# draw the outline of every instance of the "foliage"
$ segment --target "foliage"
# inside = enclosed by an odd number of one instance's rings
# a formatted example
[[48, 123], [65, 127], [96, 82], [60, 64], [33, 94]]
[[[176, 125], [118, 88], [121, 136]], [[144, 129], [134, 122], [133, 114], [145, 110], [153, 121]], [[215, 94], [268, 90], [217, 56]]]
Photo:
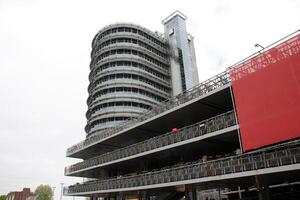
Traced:
[[0, 195], [0, 200], [6, 200], [6, 197], [8, 196], [4, 195]]
[[51, 200], [52, 194], [53, 193], [52, 188], [48, 185], [39, 185], [36, 189], [34, 193], [35, 199], [38, 200]]

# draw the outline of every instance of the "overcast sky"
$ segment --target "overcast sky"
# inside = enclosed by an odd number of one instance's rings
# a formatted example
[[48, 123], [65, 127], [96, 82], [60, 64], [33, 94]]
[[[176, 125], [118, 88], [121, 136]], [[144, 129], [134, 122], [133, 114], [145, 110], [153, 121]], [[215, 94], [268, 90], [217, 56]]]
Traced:
[[83, 1], [69, 0], [0, 0], [0, 195], [27, 187], [35, 188], [38, 184], [47, 184], [56, 187], [55, 200], [59, 199], [59, 183], [71, 184], [83, 180], [76, 178], [64, 177], [63, 172], [65, 166], [78, 161], [65, 157], [66, 148], [84, 139], [85, 135], [84, 128], [86, 121], [85, 117], [90, 56], [91, 42], [94, 36], [101, 27], [116, 22], [131, 22], [139, 24], [153, 31], [164, 31], [161, 21], [175, 10], [179, 10], [187, 16], [187, 29], [195, 38], [195, 46], [200, 80], [204, 80], [224, 70], [231, 65], [258, 50], [254, 46], [255, 42], [265, 46], [300, 28], [300, 1], [294, 0], [271, 1], [255, 0], [244, 1], [214, 0], [208, 1], [170, 0], [166, 1], [120, 0], [87, 0]]

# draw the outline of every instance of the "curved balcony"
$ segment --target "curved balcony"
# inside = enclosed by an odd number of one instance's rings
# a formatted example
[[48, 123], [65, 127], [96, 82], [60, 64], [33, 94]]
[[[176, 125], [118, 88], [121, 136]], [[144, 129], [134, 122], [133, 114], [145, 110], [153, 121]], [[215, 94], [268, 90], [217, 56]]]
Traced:
[[159, 51], [164, 54], [168, 54], [169, 53], [167, 49], [168, 48], [164, 48], [158, 45], [152, 41], [147, 39], [142, 36], [132, 33], [125, 32], [123, 33], [111, 33], [111, 34], [106, 36], [102, 38], [101, 39], [94, 47], [92, 52], [91, 53], [91, 57], [93, 57], [96, 52], [93, 50], [97, 49], [98, 51], [98, 46], [103, 44], [103, 43], [108, 41], [111, 40], [121, 38], [126, 38], [135, 39], [141, 42], [147, 43], [149, 45], [153, 48], [157, 49]]
[[[101, 131], [105, 131], [105, 130], [113, 127], [118, 126], [126, 122], [126, 120], [118, 120], [116, 121], [112, 121], [104, 122], [98, 125], [100, 127], [97, 127], [97, 134], [101, 134]], [[87, 134], [88, 137], [91, 134]]]
[[103, 115], [105, 115], [109, 113], [121, 113], [117, 110], [121, 110], [121, 112], [129, 113], [133, 112], [136, 113], [141, 113], [149, 111], [147, 110], [149, 109], [142, 108], [131, 106], [113, 106], [111, 107], [103, 108], [91, 114], [91, 118], [88, 120], [91, 122], [93, 122], [93, 119]]
[[[151, 31], [139, 25], [134, 24], [122, 23], [119, 23], [115, 24], [109, 25], [101, 29], [96, 35], [93, 40], [92, 45], [93, 49], [95, 46], [95, 45], [99, 43], [99, 41], [110, 35], [115, 34], [125, 34], [123, 33], [133, 34], [144, 38], [152, 42], [153, 41], [149, 39], [143, 35], [139, 34], [138, 30], [145, 33], [150, 37], [151, 37], [156, 40], [155, 41], [161, 43], [157, 46], [166, 47], [166, 39], [162, 37], [157, 34], [155, 34]], [[112, 32], [112, 31], [106, 34], [105, 33], [105, 32], [116, 28], [128, 28], [132, 30], [128, 31], [123, 31], [117, 32], [119, 31]], [[134, 28], [137, 31], [133, 31]], [[155, 42], [152, 43], [156, 44]]]
[[[96, 66], [104, 60], [105, 61], [106, 59], [113, 58], [113, 56], [118, 57], [122, 56], [127, 57], [127, 56], [132, 58], [131, 59], [135, 61], [136, 60], [141, 59], [145, 61], [146, 62], [150, 63], [155, 66], [166, 69], [166, 71], [169, 67], [169, 63], [165, 63], [161, 62], [154, 58], [148, 55], [144, 52], [136, 50], [126, 49], [118, 49], [123, 51], [119, 53], [115, 52], [118, 50], [113, 50], [105, 52], [108, 53], [104, 55], [100, 58], [90, 63], [90, 69], [93, 70], [94, 70]], [[126, 50], [128, 51], [125, 51]]]
[[163, 57], [152, 51], [138, 44], [131, 43], [125, 42], [119, 42], [121, 43], [116, 43], [108, 45], [104, 47], [96, 52], [95, 53], [92, 59], [91, 63], [93, 63], [94, 59], [95, 59], [102, 54], [108, 51], [114, 50], [125, 49], [135, 50], [146, 54], [159, 61], [167, 65], [169, 63], [166, 57]]
[[111, 55], [108, 57], [106, 57], [100, 61], [96, 64], [94, 66], [91, 70], [90, 77], [89, 75], [90, 81], [93, 74], [94, 72], [103, 65], [111, 62], [120, 61], [126, 61], [139, 63], [145, 66], [155, 70], [163, 74], [168, 77], [169, 77], [169, 69], [163, 66], [159, 66], [141, 57], [132, 55], [122, 54], [118, 54], [120, 55]]
[[70, 186], [64, 188], [64, 195], [86, 195], [94, 193], [104, 193], [125, 191], [145, 189], [152, 189], [158, 187], [163, 187], [201, 183], [212, 181], [212, 180], [219, 181], [226, 179], [232, 180], [247, 176], [253, 176], [257, 175], [270, 174], [269, 168], [272, 168], [272, 175], [283, 171], [287, 172], [289, 171], [300, 170], [300, 143], [298, 139], [296, 141], [258, 150], [258, 151], [237, 155], [222, 158], [208, 161], [202, 161], [202, 160], [169, 167], [155, 171], [148, 172], [135, 175], [123, 176], [102, 180], [92, 181]]
[[113, 98], [115, 102], [117, 100], [126, 101], [130, 101], [139, 103], [143, 103], [149, 105], [154, 105], [159, 103], [159, 101], [155, 100], [155, 99], [148, 96], [133, 92], [112, 92], [100, 96], [94, 99], [88, 110], [90, 110], [94, 108], [96, 106], [106, 102], [111, 102], [112, 97]]
[[100, 75], [104, 73], [116, 70], [122, 71], [123, 70], [133, 71], [143, 73], [145, 73], [158, 80], [165, 83], [166, 84], [170, 84], [170, 77], [163, 74], [159, 72], [158, 71], [148, 67], [137, 62], [129, 61], [121, 61], [123, 64], [118, 63], [118, 65], [115, 63], [120, 62], [120, 61], [112, 61], [114, 62], [110, 62], [103, 65], [102, 68], [98, 68], [97, 70], [91, 72], [89, 76], [90, 82], [91, 82]]
[[[141, 69], [129, 66], [116, 66], [114, 67], [105, 69], [98, 73], [93, 77], [93, 81], [90, 83], [93, 83], [103, 76], [112, 74], [121, 73], [129, 73], [137, 75], [143, 75], [143, 76], [148, 78], [153, 81], [158, 82], [163, 85], [170, 87], [170, 82], [164, 79], [160, 78], [149, 72]], [[89, 85], [89, 89], [90, 91], [90, 87]]]
[[[104, 132], [98, 132], [100, 131], [104, 129], [104, 128], [103, 124], [110, 123], [108, 122], [99, 122], [99, 123], [91, 128], [90, 129], [90, 130], [87, 130], [87, 136], [103, 134], [104, 135], [106, 135], [108, 130]], [[116, 123], [114, 127], [113, 126], [113, 130], [115, 127], [121, 126], [127, 122], [129, 120], [132, 118], [134, 118], [138, 116], [138, 114], [134, 113], [129, 113], [125, 114], [127, 115], [123, 114], [123, 117], [127, 117], [128, 119], [128, 120], [124, 119], [126, 120], [116, 120], [116, 122], [120, 122], [121, 123]], [[90, 125], [86, 125], [85, 129], [89, 129], [88, 127]], [[120, 115], [116, 116], [119, 117], [121, 115], [122, 117], [122, 112]]]
[[91, 61], [90, 65], [92, 70], [103, 60], [112, 56], [116, 56], [118, 57], [121, 55], [128, 55], [132, 57], [132, 60], [134, 60], [134, 58], [141, 58], [155, 65], [165, 69], [169, 68], [169, 64], [168, 61], [162, 61], [158, 59], [152, 55], [149, 55], [149, 52], [144, 51], [139, 49], [132, 46], [133, 47], [127, 48], [117, 48], [105, 51], [100, 55]]
[[[96, 107], [104, 103], [117, 102], [130, 102], [134, 104], [136, 103], [145, 106], [132, 106], [134, 110], [135, 108], [138, 109], [139, 109], [143, 112], [149, 111], [152, 107], [152, 106], [156, 104], [157, 103], [153, 102], [146, 101], [143, 99], [136, 97], [129, 97], [131, 96], [126, 97], [122, 96], [121, 97], [117, 96], [119, 97], [112, 97], [114, 98], [113, 100], [109, 98], [103, 99], [103, 100], [98, 102], [98, 104], [95, 104], [93, 107], [89, 108], [86, 114], [87, 119], [89, 120], [96, 116], [97, 115], [102, 114], [106, 111], [110, 111], [105, 109], [107, 108], [100, 107], [102, 108]], [[112, 106], [107, 106], [109, 107], [113, 107], [116, 109], [122, 108], [119, 105], [118, 107]], [[130, 108], [130, 106], [129, 106], [125, 108]], [[102, 110], [104, 111], [101, 111]]]
[[[165, 150], [169, 148], [173, 148], [177, 146], [175, 145], [184, 142], [192, 139], [199, 138], [204, 135], [234, 126], [236, 122], [234, 110], [221, 115], [213, 117], [209, 119], [202, 121], [190, 126], [179, 129], [176, 134], [170, 132], [133, 145], [118, 149], [104, 154], [94, 158], [92, 158], [65, 168], [65, 175], [73, 175], [79, 172], [103, 166], [106, 163], [111, 163], [112, 161], [123, 160], [132, 156], [137, 157], [139, 153], [142, 156], [148, 153], [152, 153], [156, 149], [161, 149]], [[187, 142], [184, 144], [188, 144]]]
[[[88, 121], [87, 125], [86, 125], [85, 129], [89, 135], [93, 132], [95, 132], [96, 128], [93, 127], [98, 127], [102, 125], [100, 124], [102, 123], [96, 121], [99, 121], [103, 120], [107, 118], [118, 117], [130, 118], [134, 118], [141, 114], [140, 112], [136, 110], [134, 110], [122, 111], [124, 110], [118, 111], [115, 110], [111, 112], [108, 112], [99, 116], [97, 116], [94, 118]], [[98, 124], [93, 126], [92, 123], [96, 123]]]
[[106, 103], [118, 101], [122, 101], [145, 104], [146, 105], [152, 107], [158, 104], [160, 102], [150, 97], [136, 93], [130, 92], [113, 92], [115, 93], [110, 93], [103, 95], [99, 96], [101, 97], [96, 98], [92, 105], [89, 107], [87, 112], [86, 113], [86, 118], [89, 120], [95, 107], [104, 103]]
[[167, 98], [171, 95], [168, 92], [164, 91], [160, 88], [153, 86], [139, 80], [132, 79], [126, 78], [121, 78], [117, 79], [113, 79], [99, 83], [94, 89], [90, 95], [94, 95], [96, 93], [101, 90], [102, 87], [107, 86], [113, 86], [111, 85], [118, 86], [123, 86], [127, 84], [131, 85], [132, 86], [136, 85], [141, 86], [146, 90], [149, 92], [154, 92], [154, 91], [159, 94], [165, 98]]
[[[167, 99], [165, 95], [160, 93], [161, 92], [153, 91], [149, 91], [149, 89], [145, 90], [145, 86], [144, 88], [143, 86], [134, 84], [134, 85], [129, 83], [125, 83], [122, 85], [105, 85], [101, 87], [91, 95], [89, 97], [87, 101], [87, 104], [89, 108], [96, 104], [101, 100], [102, 100], [102, 95], [96, 95], [100, 92], [106, 89], [119, 88], [125, 87], [124, 88], [138, 89], [138, 91], [137, 92], [133, 91], [128, 92], [130, 95], [130, 93], [133, 95], [140, 95], [138, 98], [144, 97], [150, 101], [160, 102], [159, 98], [160, 99]], [[102, 94], [104, 95], [113, 94], [118, 92], [115, 91], [113, 92], [107, 92], [106, 94]]]
[[[110, 80], [123, 79], [130, 79], [142, 81], [146, 81], [150, 83], [152, 86], [152, 84], [156, 86], [156, 88], [164, 88], [164, 90], [171, 90], [171, 88], [170, 83], [166, 82], [168, 83], [163, 82], [159, 79], [155, 77], [154, 78], [151, 74], [147, 74], [145, 73], [140, 71], [127, 69], [128, 70], [119, 70], [117, 69], [113, 71], [108, 71], [104, 73], [97, 77], [95, 77], [93, 82], [91, 82], [88, 88], [88, 92], [91, 93], [92, 93], [93, 90], [96, 89], [99, 83], [105, 82], [105, 80], [102, 80], [102, 82], [99, 80], [105, 77]], [[138, 78], [137, 79], [133, 79], [134, 76]], [[122, 77], [116, 77], [118, 76], [124, 76]], [[123, 77], [126, 76], [128, 77]]]

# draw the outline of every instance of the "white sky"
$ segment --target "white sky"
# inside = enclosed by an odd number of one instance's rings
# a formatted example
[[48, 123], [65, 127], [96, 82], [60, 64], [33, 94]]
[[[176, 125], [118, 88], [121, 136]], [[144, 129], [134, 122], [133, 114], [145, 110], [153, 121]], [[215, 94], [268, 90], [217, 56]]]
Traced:
[[29, 187], [33, 189], [40, 184], [48, 184], [56, 187], [55, 199], [59, 199], [59, 183], [69, 184], [82, 181], [82, 179], [64, 177], [63, 172], [65, 166], [78, 161], [65, 157], [66, 148], [84, 139], [85, 135], [84, 128], [86, 121], [85, 117], [90, 56], [91, 42], [94, 36], [100, 28], [114, 22], [131, 22], [139, 24], [154, 31], [164, 31], [160, 21], [176, 10], [180, 10], [188, 17], [187, 29], [195, 38], [195, 46], [200, 80], [204, 80], [224, 70], [231, 65], [256, 51], [254, 44], [258, 43], [265, 46], [300, 28], [300, 1], [294, 0], [242, 0], [213, 0], [209, 1], [173, 0], [164, 1], [120, 0], [109, 0], [105, 1], [89, 0], [84, 1], [72, 0], [0, 0], [0, 194], [4, 194], [14, 190], [20, 190], [24, 187]]

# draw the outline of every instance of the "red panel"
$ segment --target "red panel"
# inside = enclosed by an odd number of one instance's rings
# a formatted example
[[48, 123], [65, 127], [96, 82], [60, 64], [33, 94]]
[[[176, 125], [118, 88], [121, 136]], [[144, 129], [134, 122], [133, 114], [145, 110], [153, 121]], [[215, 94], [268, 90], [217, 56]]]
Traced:
[[300, 137], [300, 34], [263, 53], [237, 66], [230, 71], [234, 96], [240, 128], [242, 146], [244, 151], [247, 151], [269, 145]]

